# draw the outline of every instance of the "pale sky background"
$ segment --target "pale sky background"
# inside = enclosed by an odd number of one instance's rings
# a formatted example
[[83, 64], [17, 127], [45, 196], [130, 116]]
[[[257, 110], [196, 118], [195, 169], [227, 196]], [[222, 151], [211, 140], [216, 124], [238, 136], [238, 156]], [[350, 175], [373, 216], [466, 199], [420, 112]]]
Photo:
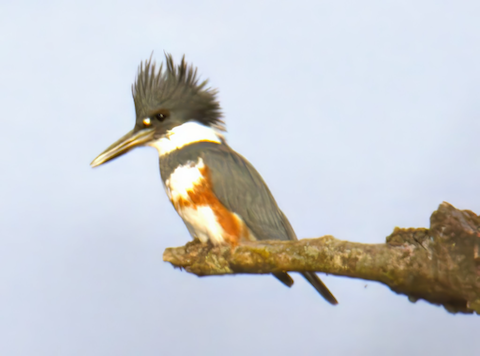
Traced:
[[331, 276], [321, 276], [341, 304], [332, 308], [297, 274], [295, 286], [289, 290], [270, 276], [248, 276], [197, 278], [162, 262], [163, 249], [189, 242], [188, 232], [167, 199], [160, 182], [156, 150], [144, 147], [93, 171], [89, 166], [91, 160], [134, 125], [134, 109], [130, 90], [140, 61], [152, 56], [162, 62], [164, 51], [171, 52], [177, 60], [183, 53], [219, 91], [231, 146], [250, 160], [265, 179], [300, 237], [314, 237], [328, 234], [351, 241], [382, 243], [395, 227], [428, 227], [429, 217], [442, 201], [480, 213], [480, 119], [480, 2], [473, 1], [225, 1], [1, 1], [0, 6], [0, 111], [3, 125], [0, 134], [0, 355], [8, 355], [335, 355], [480, 355], [480, 316], [450, 315], [444, 309], [420, 301], [414, 304], [380, 284]]

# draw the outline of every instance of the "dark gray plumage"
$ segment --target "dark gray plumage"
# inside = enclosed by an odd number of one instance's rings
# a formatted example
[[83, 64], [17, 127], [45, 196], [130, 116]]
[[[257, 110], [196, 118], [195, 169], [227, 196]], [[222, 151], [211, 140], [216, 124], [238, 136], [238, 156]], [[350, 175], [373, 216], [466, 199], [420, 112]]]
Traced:
[[135, 105], [137, 121], [149, 116], [159, 108], [164, 108], [172, 111], [181, 112], [185, 120], [193, 119], [205, 125], [214, 127], [220, 130], [225, 130], [224, 123], [221, 119], [222, 115], [219, 104], [216, 98], [217, 90], [207, 87], [208, 79], [200, 82], [197, 75], [197, 68], [187, 65], [184, 55], [180, 64], [176, 67], [170, 54], [166, 54], [166, 67], [163, 71], [163, 62], [160, 66], [158, 72], [151, 60], [146, 61], [140, 65], [135, 84], [131, 87]]
[[[192, 162], [197, 162], [199, 158], [203, 159], [205, 165], [209, 168], [210, 176], [214, 193], [221, 203], [229, 210], [239, 215], [258, 240], [297, 240], [296, 235], [288, 220], [276, 203], [274, 198], [260, 175], [248, 161], [229, 147], [225, 142], [219, 144], [204, 142], [189, 145], [160, 158], [161, 175], [164, 182], [168, 179], [176, 167]], [[325, 299], [333, 304], [337, 304], [336, 299], [315, 273], [311, 272], [301, 273]], [[273, 274], [276, 278], [289, 287], [294, 283], [291, 278], [286, 272]]]
[[247, 160], [233, 150], [226, 144], [218, 144], [205, 142], [191, 144], [160, 158], [161, 175], [164, 182], [178, 166], [185, 165], [189, 162], [197, 162], [200, 156], [211, 173], [212, 184], [214, 192], [217, 197], [227, 209], [240, 215], [255, 236], [260, 240], [296, 240], [295, 235], [288, 221], [277, 205], [268, 188], [259, 174]]
[[[179, 65], [175, 65], [171, 55], [166, 54], [166, 69], [161, 65], [158, 72], [150, 59], [141, 64], [135, 83], [132, 88], [136, 112], [136, 122], [133, 129], [110, 146], [91, 162], [92, 167], [96, 167], [114, 159], [139, 146], [151, 145], [159, 149], [161, 173], [164, 183], [177, 167], [197, 162], [200, 157], [210, 173], [211, 187], [220, 207], [233, 216], [232, 212], [237, 214], [256, 238], [260, 240], [297, 240], [296, 236], [289, 222], [278, 206], [263, 179], [248, 161], [230, 148], [211, 128], [224, 130], [220, 106], [216, 98], [217, 91], [207, 87], [207, 80], [199, 83], [196, 68], [187, 64], [184, 57]], [[204, 229], [216, 228], [218, 221], [196, 216], [187, 218], [179, 212], [193, 236], [197, 233], [188, 224], [194, 221], [200, 237]], [[326, 300], [333, 304], [338, 303], [314, 272], [302, 274]], [[274, 274], [284, 285], [291, 286], [293, 281], [288, 274], [283, 272]], [[194, 132], [174, 133], [175, 129], [188, 127]], [[193, 208], [194, 214], [203, 214], [203, 210]], [[192, 129], [191, 121], [202, 124]], [[208, 235], [208, 239], [212, 239], [216, 235]], [[179, 178], [180, 183], [185, 178]]]

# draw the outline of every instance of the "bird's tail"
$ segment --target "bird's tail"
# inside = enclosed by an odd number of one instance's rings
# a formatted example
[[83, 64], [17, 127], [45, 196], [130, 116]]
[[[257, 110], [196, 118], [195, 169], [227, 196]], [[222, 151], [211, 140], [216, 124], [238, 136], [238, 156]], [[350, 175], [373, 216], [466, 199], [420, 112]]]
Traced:
[[293, 280], [288, 273], [284, 272], [277, 272], [272, 274], [275, 277], [281, 282], [288, 287], [290, 287], [292, 286], [294, 282]]
[[[333, 305], [339, 304], [337, 300], [317, 275], [313, 272], [305, 272], [301, 273], [308, 282], [317, 290], [320, 295], [330, 303]], [[275, 277], [286, 286], [291, 287], [294, 282], [288, 273], [284, 272], [277, 272], [272, 274]]]
[[338, 303], [338, 302], [331, 292], [329, 290], [317, 275], [313, 272], [303, 272], [305, 273], [301, 273], [304, 277], [318, 292], [323, 298], [333, 305], [339, 304]]

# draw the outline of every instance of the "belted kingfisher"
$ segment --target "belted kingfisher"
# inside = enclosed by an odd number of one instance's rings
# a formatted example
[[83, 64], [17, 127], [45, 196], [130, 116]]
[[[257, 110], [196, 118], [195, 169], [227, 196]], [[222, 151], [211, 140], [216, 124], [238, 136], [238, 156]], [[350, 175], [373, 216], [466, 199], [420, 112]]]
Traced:
[[[136, 112], [136, 121], [134, 129], [118, 140], [92, 161], [91, 166], [97, 167], [139, 146], [152, 146], [158, 150], [161, 176], [167, 194], [177, 212], [183, 220], [191, 236], [205, 243], [209, 240], [213, 245], [226, 244], [234, 246], [246, 241], [265, 240], [297, 240], [295, 232], [260, 175], [246, 159], [229, 147], [221, 133], [225, 128], [219, 103], [216, 98], [217, 91], [207, 87], [207, 81], [199, 82], [196, 68], [186, 63], [184, 55], [180, 64], [176, 66], [171, 55], [166, 54], [166, 68], [161, 64], [158, 72], [151, 58], [141, 64], [132, 91]], [[301, 273], [330, 304], [338, 304], [336, 299], [314, 272]], [[285, 271], [272, 274], [288, 287], [293, 286], [293, 280]]]

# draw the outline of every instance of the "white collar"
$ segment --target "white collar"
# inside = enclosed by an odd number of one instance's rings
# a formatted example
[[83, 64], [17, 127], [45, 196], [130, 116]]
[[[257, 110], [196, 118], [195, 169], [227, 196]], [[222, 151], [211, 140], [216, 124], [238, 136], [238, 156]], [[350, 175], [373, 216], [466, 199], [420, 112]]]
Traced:
[[150, 146], [154, 147], [158, 150], [159, 156], [163, 156], [190, 144], [198, 142], [211, 142], [221, 144], [221, 135], [214, 129], [196, 122], [190, 121], [175, 127], [171, 130], [167, 131], [167, 133], [159, 139], [148, 144]]

